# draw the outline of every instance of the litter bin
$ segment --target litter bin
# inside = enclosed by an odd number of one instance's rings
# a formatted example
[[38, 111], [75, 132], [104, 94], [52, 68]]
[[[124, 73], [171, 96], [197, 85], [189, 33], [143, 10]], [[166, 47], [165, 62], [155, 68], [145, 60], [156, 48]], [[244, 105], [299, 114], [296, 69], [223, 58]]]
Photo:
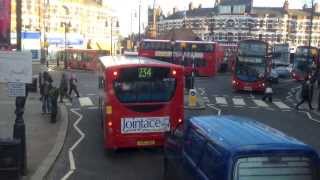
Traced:
[[19, 152], [20, 140], [10, 139], [1, 139], [0, 137], [0, 179], [7, 180], [7, 179], [14, 180], [18, 180], [21, 178], [20, 173], [20, 168], [19, 170], [20, 165], [19, 156]]
[[32, 83], [31, 84], [27, 84], [28, 92], [37, 92], [37, 75], [34, 75], [32, 78]]

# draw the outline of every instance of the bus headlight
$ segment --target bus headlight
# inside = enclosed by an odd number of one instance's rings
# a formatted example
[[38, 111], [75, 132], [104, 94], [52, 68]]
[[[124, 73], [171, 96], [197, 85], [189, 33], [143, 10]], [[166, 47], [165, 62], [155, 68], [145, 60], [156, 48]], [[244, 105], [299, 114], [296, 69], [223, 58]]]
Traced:
[[234, 80], [233, 79], [232, 84], [235, 84], [237, 82]]
[[265, 87], [265, 83], [262, 83], [262, 87]]
[[181, 123], [182, 121], [182, 119], [180, 117], [178, 120], [178, 123]]
[[108, 127], [111, 127], [112, 126], [112, 122], [110, 120], [108, 123]]

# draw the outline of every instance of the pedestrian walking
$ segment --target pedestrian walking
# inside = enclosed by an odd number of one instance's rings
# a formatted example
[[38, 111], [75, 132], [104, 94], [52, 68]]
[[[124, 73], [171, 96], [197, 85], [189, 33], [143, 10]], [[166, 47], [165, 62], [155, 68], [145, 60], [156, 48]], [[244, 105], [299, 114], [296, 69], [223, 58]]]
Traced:
[[296, 105], [296, 109], [299, 110], [299, 106], [305, 102], [306, 101], [308, 102], [309, 108], [310, 110], [314, 110], [313, 109], [311, 102], [311, 83], [309, 79], [307, 78], [306, 78], [302, 85], [301, 96], [301, 101]]
[[266, 82], [266, 86], [265, 93], [262, 99], [263, 101], [267, 101], [265, 100], [268, 99], [270, 103], [271, 101], [272, 103], [272, 99], [273, 91], [271, 82], [269, 80]]
[[52, 87], [52, 83], [53, 81], [50, 75], [46, 70], [43, 74], [43, 88], [42, 105], [42, 112], [43, 114], [50, 113], [51, 113], [51, 104], [50, 99], [49, 92]]
[[79, 95], [79, 91], [78, 93], [76, 82], [77, 84], [78, 80], [75, 74], [76, 73], [72, 73], [69, 80], [69, 96], [71, 97], [72, 90], [73, 91], [76, 93], [77, 97], [81, 97]]
[[43, 93], [43, 73], [41, 72], [40, 71], [38, 75], [39, 77], [38, 76], [39, 83], [39, 87], [40, 97], [40, 101], [42, 101]]
[[58, 111], [58, 101], [59, 93], [59, 89], [55, 87], [51, 87], [50, 91], [49, 92], [51, 107], [51, 123], [55, 123], [56, 122], [56, 118]]
[[69, 97], [70, 100], [70, 97], [68, 95], [68, 82], [67, 75], [64, 73], [63, 72], [60, 82], [59, 90], [60, 96], [60, 101], [58, 102], [63, 103], [63, 98], [65, 97]]

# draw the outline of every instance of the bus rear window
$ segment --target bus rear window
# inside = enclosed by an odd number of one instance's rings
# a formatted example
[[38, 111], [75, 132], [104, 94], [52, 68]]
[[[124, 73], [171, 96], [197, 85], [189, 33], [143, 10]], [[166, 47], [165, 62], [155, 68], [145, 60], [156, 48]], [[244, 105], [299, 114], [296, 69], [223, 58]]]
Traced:
[[236, 165], [234, 176], [234, 180], [293, 180], [315, 180], [315, 170], [312, 166], [312, 163], [310, 159], [305, 157], [285, 157], [277, 156], [275, 157], [255, 157], [243, 158], [239, 159]]
[[158, 102], [166, 102], [170, 101], [174, 94], [176, 89], [176, 79], [170, 76], [170, 68], [156, 67], [136, 67], [132, 68], [128, 68], [120, 70], [119, 77], [113, 83], [114, 89], [116, 96], [121, 103], [140, 103], [151, 102], [149, 103]]

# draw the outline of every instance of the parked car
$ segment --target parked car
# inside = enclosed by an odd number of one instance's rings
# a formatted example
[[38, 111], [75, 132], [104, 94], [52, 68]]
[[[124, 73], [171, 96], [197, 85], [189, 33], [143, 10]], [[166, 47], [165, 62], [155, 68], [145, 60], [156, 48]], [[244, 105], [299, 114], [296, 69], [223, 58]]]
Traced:
[[167, 138], [164, 148], [164, 179], [169, 180], [263, 180], [270, 179], [285, 180], [319, 180], [320, 163], [319, 156], [316, 151], [309, 146], [270, 127], [253, 120], [241, 117], [231, 116], [204, 116], [202, 117], [194, 117], [186, 121], [176, 129], [167, 134]]

